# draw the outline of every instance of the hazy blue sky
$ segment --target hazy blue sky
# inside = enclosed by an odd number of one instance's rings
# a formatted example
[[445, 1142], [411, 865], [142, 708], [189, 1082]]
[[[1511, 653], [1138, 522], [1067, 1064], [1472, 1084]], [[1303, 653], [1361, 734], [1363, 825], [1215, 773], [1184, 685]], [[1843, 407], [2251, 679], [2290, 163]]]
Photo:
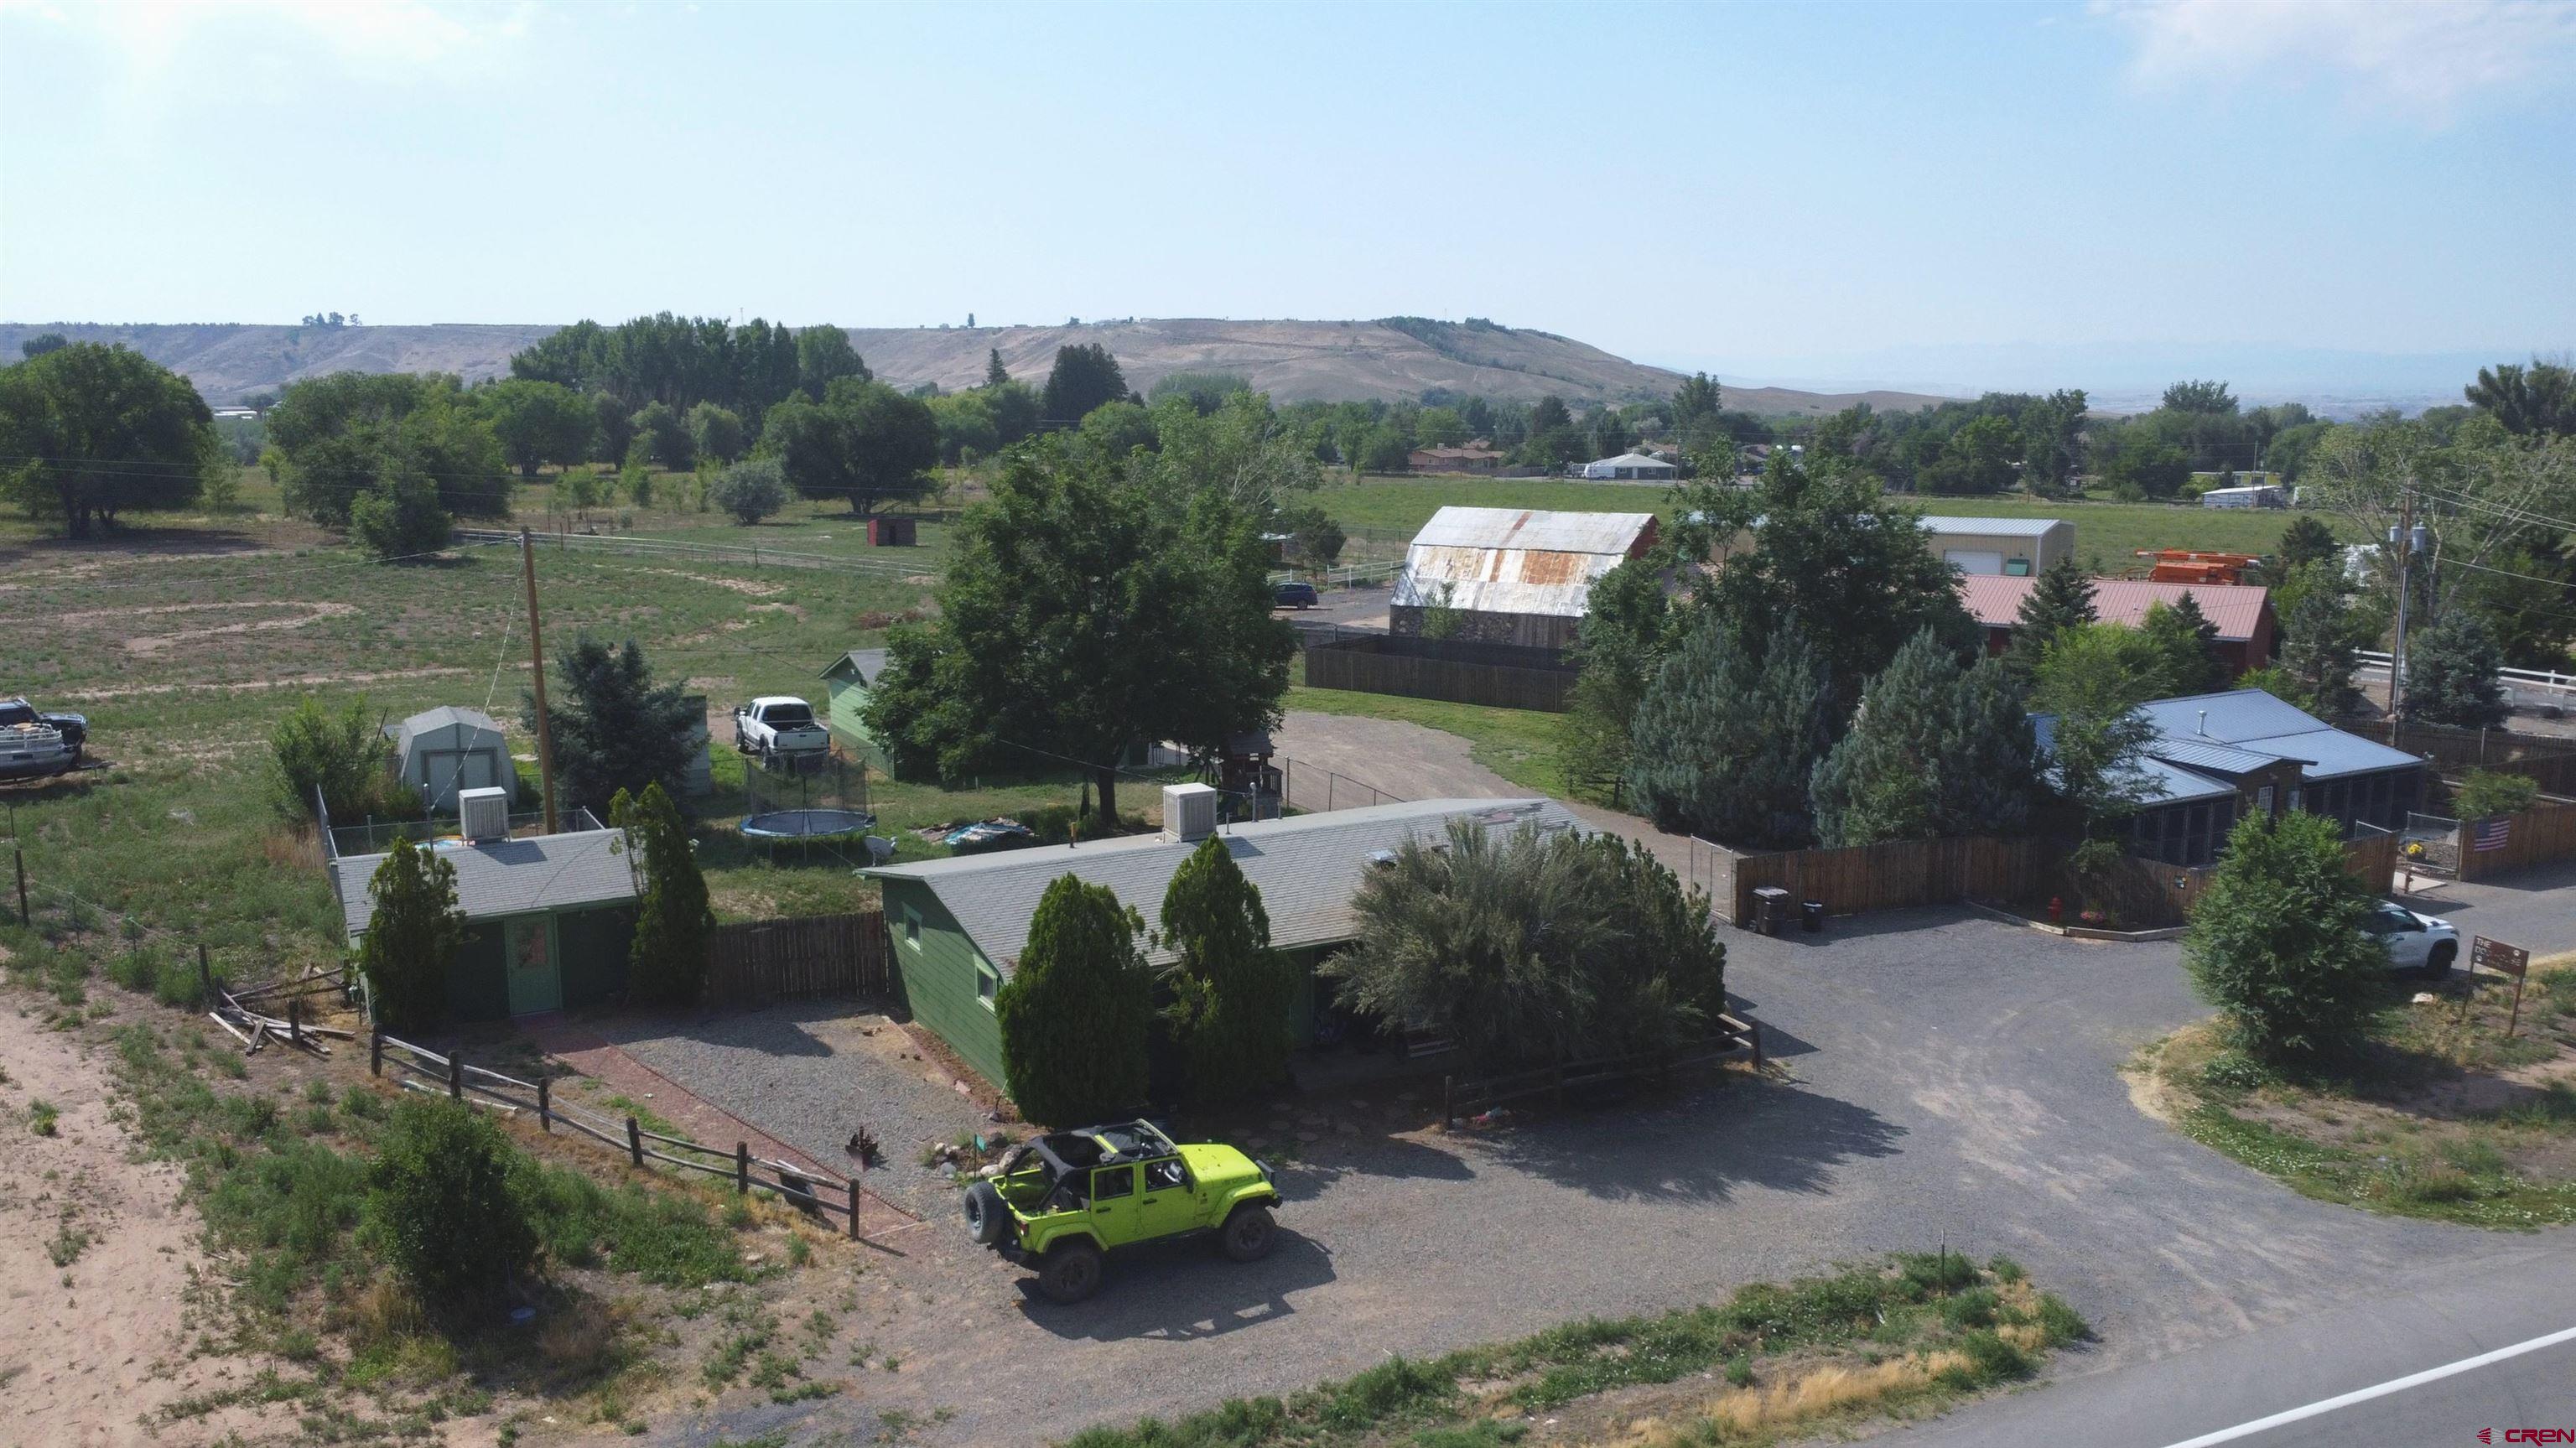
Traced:
[[2103, 349], [2516, 353], [2576, 346], [2576, 5], [2566, 3], [1656, 6], [1054, 6], [217, 4], [155, 8], [0, 1], [0, 319], [273, 322], [332, 308], [380, 322], [572, 320], [662, 309], [873, 325], [1128, 315], [1483, 317], [1567, 333], [1630, 355], [1745, 374], [1976, 366], [1991, 376]]

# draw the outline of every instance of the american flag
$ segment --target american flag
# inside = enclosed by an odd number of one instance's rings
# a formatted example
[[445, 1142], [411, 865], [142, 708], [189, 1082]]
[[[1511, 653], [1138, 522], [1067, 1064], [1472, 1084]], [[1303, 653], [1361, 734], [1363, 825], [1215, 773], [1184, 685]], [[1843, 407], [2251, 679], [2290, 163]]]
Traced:
[[2474, 851], [2483, 852], [2504, 848], [2509, 840], [2510, 817], [2497, 817], [2477, 822], [2473, 834], [2472, 847]]

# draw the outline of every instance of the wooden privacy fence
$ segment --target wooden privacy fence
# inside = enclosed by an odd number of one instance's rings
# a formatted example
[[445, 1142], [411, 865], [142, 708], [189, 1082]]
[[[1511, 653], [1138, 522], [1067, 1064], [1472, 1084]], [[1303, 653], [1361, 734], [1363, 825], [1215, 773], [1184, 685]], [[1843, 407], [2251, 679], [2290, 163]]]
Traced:
[[1764, 1055], [1758, 1024], [1729, 1014], [1720, 1014], [1715, 1034], [1675, 1054], [1652, 1053], [1591, 1059], [1480, 1078], [1442, 1077], [1443, 1126], [1509, 1102], [1544, 1096], [1561, 1105], [1568, 1091], [1647, 1078], [1661, 1079], [1674, 1071], [1707, 1065], [1747, 1053], [1757, 1070], [1763, 1065]]
[[1740, 927], [1753, 924], [1754, 891], [1768, 886], [1786, 889], [1794, 901], [1819, 900], [1831, 915], [1950, 902], [1962, 899], [2017, 900], [2035, 891], [2049, 857], [2045, 841], [2030, 837], [2010, 839], [1978, 836], [1889, 842], [1875, 845], [1739, 856], [1733, 861], [1732, 922]]
[[[2464, 881], [2481, 879], [2518, 868], [2576, 857], [2576, 801], [2546, 798], [2528, 810], [2489, 821], [2463, 820], [2460, 829], [2458, 877]], [[2497, 822], [2504, 826], [2502, 844], [2479, 849], [2482, 831], [2491, 831]]]
[[834, 1177], [796, 1164], [754, 1156], [747, 1141], [737, 1141], [729, 1150], [643, 1129], [635, 1115], [620, 1119], [553, 1099], [550, 1078], [530, 1083], [385, 1034], [379, 1029], [369, 1033], [370, 1073], [381, 1077], [390, 1065], [406, 1089], [445, 1094], [452, 1100], [533, 1114], [541, 1130], [551, 1134], [560, 1127], [624, 1156], [638, 1169], [653, 1161], [730, 1180], [739, 1194], [762, 1188], [819, 1217], [845, 1217], [850, 1237], [860, 1239], [869, 1202], [877, 1203], [900, 1223], [915, 1219], [865, 1188], [860, 1175]]
[[[2401, 727], [2392, 745], [2402, 751], [2431, 759], [2443, 775], [2456, 776], [2472, 768], [2530, 777], [2545, 794], [2576, 795], [2576, 740], [2501, 730], [2472, 730], [2413, 724]], [[2351, 720], [2344, 726], [2373, 740], [2388, 738], [2384, 721]]]
[[1398, 652], [1405, 642], [1365, 635], [1309, 647], [1305, 653], [1305, 682], [1312, 687], [1350, 690], [1494, 707], [1564, 712], [1568, 693], [1579, 675], [1571, 668], [1544, 668]]
[[[2066, 877], [2051, 887], [2071, 899], [2079, 897], [2109, 907], [2120, 929], [2160, 929], [2185, 924], [2211, 881], [2214, 867], [2184, 867], [2134, 856], [2123, 856], [2107, 873], [2082, 883]], [[2388, 832], [2373, 832], [2344, 841], [2345, 867], [2374, 894], [2387, 893], [2399, 858], [2399, 836]]]
[[710, 937], [705, 1003], [712, 1006], [758, 1004], [781, 999], [829, 995], [874, 995], [888, 991], [887, 939], [882, 911], [863, 912], [718, 925]]

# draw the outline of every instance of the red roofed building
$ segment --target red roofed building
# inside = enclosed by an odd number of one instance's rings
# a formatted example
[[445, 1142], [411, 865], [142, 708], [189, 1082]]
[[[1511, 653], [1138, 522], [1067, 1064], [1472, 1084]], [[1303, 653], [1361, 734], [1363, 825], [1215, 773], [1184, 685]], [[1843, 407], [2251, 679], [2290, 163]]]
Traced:
[[[2243, 585], [2193, 584], [2094, 578], [2094, 610], [2101, 621], [2136, 627], [2142, 625], [2151, 604], [2173, 604], [2189, 594], [2218, 632], [2217, 652], [2233, 674], [2266, 666], [2271, 660], [2277, 618], [2266, 587]], [[1963, 602], [1987, 633], [1989, 652], [2000, 653], [2008, 646], [2023, 602], [2040, 581], [2035, 577], [1967, 573], [1959, 579]]]

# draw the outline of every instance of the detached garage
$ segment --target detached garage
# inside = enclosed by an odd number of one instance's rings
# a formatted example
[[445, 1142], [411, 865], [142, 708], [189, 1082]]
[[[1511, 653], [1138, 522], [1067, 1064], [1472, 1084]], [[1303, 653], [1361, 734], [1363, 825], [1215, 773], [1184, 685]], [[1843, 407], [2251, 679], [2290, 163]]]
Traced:
[[2074, 555], [2074, 526], [2067, 521], [2053, 519], [1927, 515], [1921, 520], [1931, 550], [1965, 575], [2035, 576], [2055, 562]]
[[457, 706], [445, 706], [416, 714], [384, 730], [395, 747], [397, 777], [421, 793], [434, 812], [455, 813], [458, 790], [498, 787], [516, 797], [518, 778], [498, 721], [476, 710]]

